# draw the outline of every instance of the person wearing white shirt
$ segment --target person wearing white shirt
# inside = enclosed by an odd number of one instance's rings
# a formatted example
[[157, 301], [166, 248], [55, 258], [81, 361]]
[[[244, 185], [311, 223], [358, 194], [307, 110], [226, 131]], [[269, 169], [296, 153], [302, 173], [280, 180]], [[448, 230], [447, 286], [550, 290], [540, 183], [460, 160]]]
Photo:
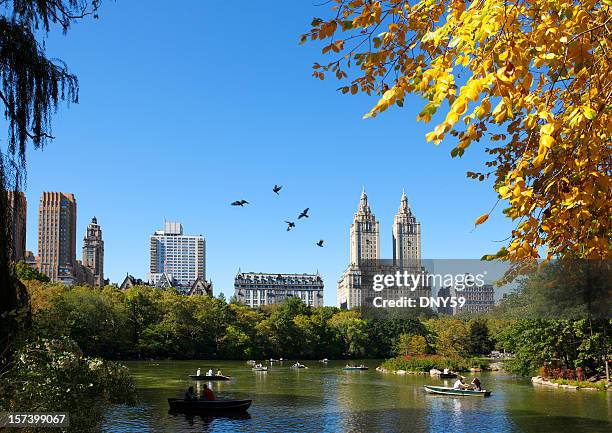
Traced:
[[466, 389], [467, 387], [463, 382], [463, 377], [459, 376], [457, 380], [455, 382], [453, 386], [453, 389]]

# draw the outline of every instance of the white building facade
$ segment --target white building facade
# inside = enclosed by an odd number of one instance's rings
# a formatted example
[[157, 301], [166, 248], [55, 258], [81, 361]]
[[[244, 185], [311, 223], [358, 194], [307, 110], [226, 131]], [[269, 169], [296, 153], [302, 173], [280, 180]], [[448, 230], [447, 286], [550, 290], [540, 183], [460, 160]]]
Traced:
[[177, 286], [186, 288], [191, 287], [198, 278], [206, 280], [206, 249], [205, 238], [201, 235], [184, 235], [182, 225], [177, 222], [164, 222], [164, 230], [156, 231], [150, 238], [150, 268], [149, 281], [151, 285], [156, 285], [162, 277], [172, 279]]
[[288, 274], [256, 273], [250, 272], [244, 273], [239, 270], [235, 278], [234, 287], [236, 300], [255, 309], [263, 305], [278, 304], [283, 303], [284, 300], [291, 297], [296, 297], [300, 299], [307, 305], [313, 307], [323, 306], [323, 294], [324, 284], [322, 279], [319, 274]]

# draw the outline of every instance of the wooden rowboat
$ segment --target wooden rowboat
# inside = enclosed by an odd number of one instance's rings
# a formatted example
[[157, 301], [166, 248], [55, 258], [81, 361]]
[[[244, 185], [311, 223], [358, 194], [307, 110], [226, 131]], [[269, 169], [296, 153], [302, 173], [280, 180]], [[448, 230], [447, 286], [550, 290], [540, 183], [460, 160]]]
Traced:
[[447, 379], [456, 378], [457, 376], [457, 374], [455, 373], [440, 373], [439, 376], [439, 378], [443, 379]]
[[211, 376], [205, 375], [189, 375], [190, 378], [197, 381], [227, 381], [231, 379], [232, 378], [227, 376], [221, 375], [215, 375]]
[[168, 398], [168, 402], [170, 406], [170, 411], [175, 412], [245, 412], [250, 406], [253, 400], [231, 400], [227, 399], [211, 400], [194, 400], [190, 401], [174, 398]]
[[455, 389], [448, 387], [433, 386], [429, 385], [424, 385], [425, 390], [429, 393], [445, 395], [458, 396], [474, 396], [485, 397], [491, 395], [491, 391], [484, 390], [480, 391], [476, 391], [467, 389]]
[[361, 370], [367, 370], [370, 368], [366, 366], [350, 366], [349, 367], [345, 367], [342, 369], [346, 371]]

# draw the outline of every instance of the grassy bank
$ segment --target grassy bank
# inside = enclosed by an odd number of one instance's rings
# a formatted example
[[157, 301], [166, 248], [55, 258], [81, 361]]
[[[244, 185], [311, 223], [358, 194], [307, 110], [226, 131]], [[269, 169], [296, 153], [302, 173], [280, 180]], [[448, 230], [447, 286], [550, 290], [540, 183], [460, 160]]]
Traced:
[[468, 371], [472, 368], [479, 368], [486, 371], [490, 362], [479, 358], [448, 357], [437, 355], [417, 355], [415, 356], [401, 356], [394, 358], [388, 359], [381, 364], [381, 368], [394, 371], [403, 370], [409, 372], [427, 372], [432, 369], [442, 370], [447, 368], [453, 371]]
[[607, 390], [605, 381], [592, 382], [586, 381], [581, 381], [565, 379], [551, 379], [548, 381], [561, 385], [567, 385], [574, 386], [578, 388], [594, 388], [603, 391]]

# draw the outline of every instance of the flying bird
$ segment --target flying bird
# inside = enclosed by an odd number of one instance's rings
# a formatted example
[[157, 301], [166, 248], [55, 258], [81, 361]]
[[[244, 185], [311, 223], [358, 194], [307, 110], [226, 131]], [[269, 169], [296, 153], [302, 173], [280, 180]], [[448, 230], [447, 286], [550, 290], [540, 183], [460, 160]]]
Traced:
[[278, 195], [279, 195], [279, 191], [282, 189], [282, 185], [279, 185], [281, 186], [275, 184], [274, 189], [273, 187], [273, 192], [277, 194]]
[[309, 208], [306, 208], [299, 214], [298, 219], [304, 218], [309, 218], [309, 216], [308, 214]]
[[295, 227], [295, 223], [291, 221], [286, 221], [284, 222], [288, 225], [287, 230], [288, 231], [289, 231], [293, 228]]
[[320, 239], [322, 240], [320, 240], [315, 244], [318, 245], [316, 246], [323, 247], [324, 240]]
[[230, 204], [233, 206], [239, 206], [243, 207], [245, 204], [249, 204], [249, 202], [245, 200], [238, 200], [240, 201], [235, 201]]

